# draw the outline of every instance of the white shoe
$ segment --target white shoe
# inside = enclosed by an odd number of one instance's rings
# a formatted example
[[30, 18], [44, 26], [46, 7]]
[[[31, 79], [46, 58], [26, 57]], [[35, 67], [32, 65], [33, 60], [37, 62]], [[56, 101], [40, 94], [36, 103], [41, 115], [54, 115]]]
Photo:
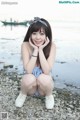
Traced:
[[54, 99], [53, 95], [49, 95], [51, 96], [46, 96], [45, 99], [45, 104], [47, 109], [53, 109], [54, 105]]
[[15, 102], [15, 106], [18, 107], [22, 107], [25, 101], [26, 97], [26, 95], [22, 94], [22, 93], [21, 91]]

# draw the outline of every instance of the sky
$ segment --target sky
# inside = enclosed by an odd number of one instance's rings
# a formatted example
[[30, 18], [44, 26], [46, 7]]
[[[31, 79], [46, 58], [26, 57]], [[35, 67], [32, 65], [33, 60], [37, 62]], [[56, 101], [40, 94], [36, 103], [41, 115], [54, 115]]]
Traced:
[[[65, 4], [61, 4], [58, 2], [62, 0], [0, 0], [0, 20], [5, 19], [7, 20], [11, 18], [18, 20], [31, 19], [33, 19], [35, 17], [41, 17], [51, 20], [61, 20], [65, 21], [63, 20], [70, 21], [80, 21], [80, 3], [78, 4], [71, 4], [67, 3]], [[76, 1], [80, 1], [80, 0], [73, 0]], [[72, 0], [68, 0], [71, 1], [72, 3]], [[63, 0], [65, 1], [67, 0]]]

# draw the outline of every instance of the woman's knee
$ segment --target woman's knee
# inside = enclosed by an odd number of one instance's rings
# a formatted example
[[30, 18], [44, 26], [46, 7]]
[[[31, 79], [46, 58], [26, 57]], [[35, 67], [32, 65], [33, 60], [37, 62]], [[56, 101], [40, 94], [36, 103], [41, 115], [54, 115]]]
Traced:
[[34, 75], [30, 74], [25, 74], [22, 79], [21, 84], [26, 86], [26, 87], [32, 84], [36, 84], [36, 79]]
[[43, 86], [44, 87], [53, 87], [53, 81], [51, 76], [49, 75], [41, 74], [38, 78], [38, 84]]

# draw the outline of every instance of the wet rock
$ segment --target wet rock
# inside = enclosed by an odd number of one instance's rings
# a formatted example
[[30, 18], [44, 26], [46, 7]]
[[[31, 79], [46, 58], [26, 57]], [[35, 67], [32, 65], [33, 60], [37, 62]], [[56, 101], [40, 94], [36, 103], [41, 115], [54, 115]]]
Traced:
[[13, 68], [13, 65], [5, 65], [2, 67], [7, 68]]

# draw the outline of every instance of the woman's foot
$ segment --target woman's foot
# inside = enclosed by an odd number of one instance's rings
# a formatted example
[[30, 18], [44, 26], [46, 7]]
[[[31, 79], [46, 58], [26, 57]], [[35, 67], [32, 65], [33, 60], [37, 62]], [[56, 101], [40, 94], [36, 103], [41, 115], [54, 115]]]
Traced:
[[22, 107], [25, 101], [26, 97], [26, 95], [21, 92], [20, 93], [15, 102], [15, 106], [18, 107]]
[[48, 95], [50, 96], [46, 96], [45, 99], [45, 104], [47, 109], [53, 109], [54, 105], [54, 99], [53, 95]]

